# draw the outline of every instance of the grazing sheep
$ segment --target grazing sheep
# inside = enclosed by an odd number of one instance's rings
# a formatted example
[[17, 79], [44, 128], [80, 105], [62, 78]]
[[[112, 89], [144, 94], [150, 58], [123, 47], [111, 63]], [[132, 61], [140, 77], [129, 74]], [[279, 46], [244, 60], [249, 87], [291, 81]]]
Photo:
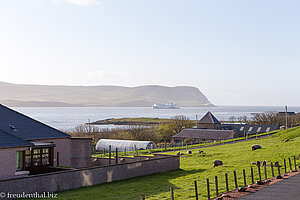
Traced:
[[214, 160], [213, 163], [213, 167], [222, 166], [223, 164], [223, 162], [219, 160]]
[[204, 154], [204, 151], [203, 150], [199, 150], [199, 154]]
[[125, 163], [125, 158], [120, 158], [120, 163]]
[[280, 167], [279, 162], [277, 161], [274, 163], [275, 167]]
[[180, 156], [181, 154], [181, 152], [178, 152], [177, 155]]
[[192, 152], [193, 151], [189, 150], [185, 153], [190, 154], [192, 154]]
[[259, 145], [257, 144], [253, 145], [252, 146], [252, 151], [263, 148]]

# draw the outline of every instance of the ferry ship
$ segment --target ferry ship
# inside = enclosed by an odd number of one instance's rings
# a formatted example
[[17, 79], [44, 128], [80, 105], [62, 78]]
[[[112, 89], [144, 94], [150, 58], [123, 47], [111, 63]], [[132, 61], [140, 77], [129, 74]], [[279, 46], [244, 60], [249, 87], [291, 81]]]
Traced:
[[154, 103], [152, 107], [154, 108], [152, 109], [180, 109], [180, 107], [176, 104], [170, 103], [164, 104], [158, 103]]

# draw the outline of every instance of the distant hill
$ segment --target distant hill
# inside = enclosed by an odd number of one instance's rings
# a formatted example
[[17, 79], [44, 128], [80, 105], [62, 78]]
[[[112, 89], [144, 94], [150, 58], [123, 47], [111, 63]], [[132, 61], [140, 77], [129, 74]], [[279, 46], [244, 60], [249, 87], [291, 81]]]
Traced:
[[10, 106], [24, 106], [29, 107], [33, 106], [38, 107], [49, 107], [53, 106], [58, 107], [76, 107], [80, 106], [111, 107], [147, 107], [152, 106], [154, 102], [165, 103], [172, 102], [181, 106], [213, 106], [206, 97], [206, 96], [202, 94], [198, 88], [185, 86], [169, 87], [153, 85], [134, 87], [108, 86], [57, 86], [35, 85], [15, 84], [0, 82], [0, 103]]

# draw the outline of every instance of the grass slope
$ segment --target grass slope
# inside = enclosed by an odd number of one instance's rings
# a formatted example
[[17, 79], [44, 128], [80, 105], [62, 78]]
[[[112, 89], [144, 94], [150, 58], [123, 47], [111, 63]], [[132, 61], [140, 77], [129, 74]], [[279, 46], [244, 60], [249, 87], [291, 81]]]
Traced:
[[[216, 175], [219, 179], [219, 194], [225, 191], [224, 173], [228, 173], [230, 185], [230, 189], [234, 189], [233, 172], [235, 169], [237, 172], [239, 186], [243, 186], [242, 171], [245, 168], [247, 176], [247, 183], [250, 183], [250, 172], [251, 162], [266, 160], [270, 162], [280, 161], [283, 164], [283, 159], [300, 154], [300, 128], [295, 128], [289, 131], [282, 131], [272, 136], [265, 138], [244, 142], [213, 147], [204, 149], [206, 156], [199, 155], [195, 149], [192, 155], [181, 158], [181, 169], [179, 170], [121, 181], [66, 191], [58, 193], [59, 199], [79, 199], [83, 200], [94, 199], [114, 200], [121, 199], [140, 199], [142, 194], [146, 194], [146, 199], [170, 199], [169, 188], [174, 186], [174, 191], [175, 199], [195, 199], [194, 192], [194, 180], [198, 180], [199, 193], [202, 199], [206, 196], [206, 179], [209, 178], [213, 184]], [[213, 168], [211, 162], [216, 159], [224, 161], [224, 166]], [[254, 151], [250, 150], [253, 144], [259, 144], [264, 148]], [[291, 140], [288, 142], [283, 142], [284, 135], [292, 135], [287, 137]], [[211, 184], [212, 193], [211, 196], [215, 196], [215, 185]], [[256, 181], [258, 178], [257, 168], [254, 168]], [[268, 177], [271, 177], [271, 171], [268, 167]], [[299, 166], [299, 157], [296, 162]], [[261, 177], [264, 177], [263, 172]]]
[[162, 123], [171, 123], [172, 121], [172, 119], [158, 118], [146, 118], [142, 117], [140, 118], [113, 118], [109, 119], [101, 120], [94, 122], [93, 122], [90, 124], [103, 125], [107, 124], [122, 125], [150, 125]]

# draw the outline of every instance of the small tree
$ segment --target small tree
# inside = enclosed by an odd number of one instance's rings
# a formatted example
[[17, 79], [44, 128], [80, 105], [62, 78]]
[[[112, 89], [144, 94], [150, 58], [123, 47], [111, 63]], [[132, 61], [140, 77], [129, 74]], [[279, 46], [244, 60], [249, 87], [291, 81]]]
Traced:
[[158, 130], [158, 134], [161, 141], [166, 141], [170, 142], [172, 140], [172, 136], [176, 135], [177, 134], [183, 130], [187, 128], [192, 128], [196, 123], [196, 122], [191, 120], [187, 117], [182, 115], [178, 115], [173, 117], [171, 122], [169, 123], [164, 123], [159, 125]]

